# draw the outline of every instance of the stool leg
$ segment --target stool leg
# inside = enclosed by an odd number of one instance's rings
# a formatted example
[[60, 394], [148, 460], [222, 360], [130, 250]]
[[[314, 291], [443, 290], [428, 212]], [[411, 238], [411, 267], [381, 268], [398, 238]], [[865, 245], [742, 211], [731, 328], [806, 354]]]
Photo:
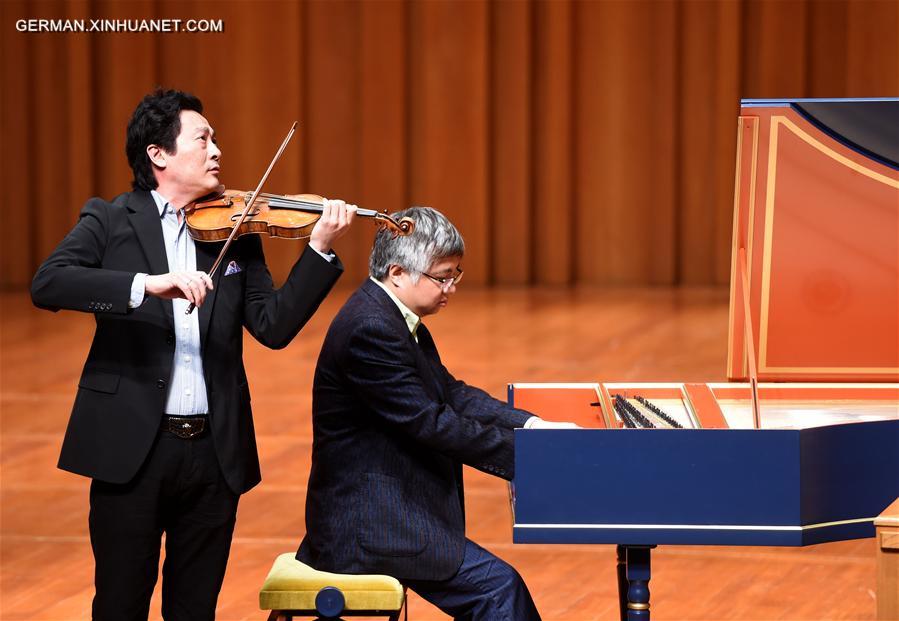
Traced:
[[292, 621], [293, 617], [292, 615], [286, 614], [282, 611], [272, 610], [268, 618], [268, 621]]
[[408, 603], [407, 596], [407, 587], [403, 584], [403, 599], [399, 610], [389, 616], [389, 621], [399, 621], [401, 613], [405, 610], [406, 614], [406, 621], [408, 621], [408, 611], [407, 607]]

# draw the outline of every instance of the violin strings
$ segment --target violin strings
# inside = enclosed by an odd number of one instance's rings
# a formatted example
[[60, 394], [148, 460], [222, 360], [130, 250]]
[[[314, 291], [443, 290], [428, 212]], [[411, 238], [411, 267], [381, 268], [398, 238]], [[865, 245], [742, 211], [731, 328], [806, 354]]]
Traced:
[[[278, 202], [277, 208], [292, 208], [288, 205], [295, 205], [303, 207], [314, 208], [317, 213], [323, 212], [323, 203], [314, 201], [308, 201], [300, 199], [295, 199], [279, 195], [262, 193], [261, 197], [269, 199], [271, 205], [271, 199], [276, 199]], [[358, 208], [357, 215], [365, 217], [376, 217], [378, 213], [373, 210]]]
[[323, 202], [311, 201], [300, 199], [296, 199], [281, 195], [266, 193], [261, 193], [260, 196], [264, 198], [271, 199], [273, 198], [279, 201], [296, 205], [323, 208]]

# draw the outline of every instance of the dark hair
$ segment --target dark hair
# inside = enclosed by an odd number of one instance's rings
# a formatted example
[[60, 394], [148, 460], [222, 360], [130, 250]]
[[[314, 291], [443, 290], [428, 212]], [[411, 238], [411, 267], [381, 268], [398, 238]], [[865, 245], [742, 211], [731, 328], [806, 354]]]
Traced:
[[156, 188], [158, 184], [153, 172], [153, 167], [146, 150], [149, 145], [154, 144], [159, 146], [169, 153], [176, 153], [176, 140], [181, 130], [180, 115], [181, 110], [191, 110], [202, 114], [203, 108], [201, 101], [192, 94], [175, 90], [165, 90], [159, 87], [152, 93], [145, 96], [134, 111], [127, 128], [126, 153], [129, 164], [133, 172], [132, 186], [136, 190], [151, 190]]

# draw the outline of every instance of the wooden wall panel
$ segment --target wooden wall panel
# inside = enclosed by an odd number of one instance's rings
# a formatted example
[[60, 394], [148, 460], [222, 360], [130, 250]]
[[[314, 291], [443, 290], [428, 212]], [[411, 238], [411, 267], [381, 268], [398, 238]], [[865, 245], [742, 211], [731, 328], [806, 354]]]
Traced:
[[[159, 53], [178, 43], [177, 35], [142, 36], [138, 33], [107, 33], [70, 34], [73, 38], [87, 37], [92, 48], [91, 61], [94, 76], [89, 83], [84, 83], [85, 92], [93, 91], [96, 140], [95, 158], [97, 171], [96, 191], [91, 194], [109, 198], [131, 189], [132, 176], [125, 154], [125, 139], [127, 123], [141, 98], [160, 84], [163, 78], [160, 69], [163, 62], [170, 72], [173, 67], [186, 66], [185, 56], [165, 57]], [[113, 0], [95, 0], [91, 5], [91, 17], [98, 19], [133, 19], [148, 18], [155, 15], [155, 2], [118, 3]], [[87, 197], [69, 197], [67, 204], [77, 212]], [[186, 77], [179, 87], [187, 90], [193, 88], [192, 81]], [[53, 42], [58, 35], [39, 34]], [[57, 106], [56, 111], [66, 110], [66, 106]]]
[[[64, 83], [60, 85], [65, 89], [65, 99], [68, 103], [63, 115], [67, 125], [63, 134], [69, 138], [62, 143], [65, 148], [66, 165], [59, 171], [66, 174], [66, 196], [90, 196], [94, 190], [98, 173], [94, 159], [89, 155], [96, 151], [96, 142], [94, 112], [97, 95], [90, 86], [94, 79], [94, 68], [91, 62], [91, 48], [87, 38], [69, 38], [59, 42], [65, 46], [64, 53], [66, 71]], [[84, 13], [88, 5], [87, 0], [79, 0], [66, 3], [66, 14], [72, 18]], [[66, 217], [54, 231], [58, 234], [49, 241], [52, 249], [71, 227], [72, 222]], [[64, 213], [61, 209], [55, 213]]]
[[[724, 284], [728, 281], [735, 130], [740, 97], [899, 96], [899, 4], [890, 0], [696, 1], [485, 0], [286, 1], [211, 3], [200, 0], [75, 0], [13, 0], [3, 3], [2, 125], [5, 147], [2, 183], [28, 197], [32, 217], [20, 232], [3, 234], [1, 287], [26, 287], [36, 266], [71, 226], [85, 200], [92, 195], [111, 197], [129, 188], [131, 176], [123, 152], [125, 125], [139, 99], [157, 85], [190, 90], [202, 98], [223, 147], [223, 179], [230, 187], [253, 187], [292, 121], [300, 120], [300, 132], [271, 177], [267, 190], [285, 193], [312, 192], [391, 212], [412, 204], [429, 204], [447, 213], [466, 237], [468, 282], [475, 284]], [[16, 31], [15, 20], [28, 18], [177, 19], [201, 18], [224, 21], [225, 33], [29, 33]], [[365, 276], [373, 228], [363, 221], [338, 246], [351, 285]], [[275, 240], [265, 245], [276, 280], [284, 276], [303, 245]]]
[[716, 198], [712, 184], [714, 164], [718, 155], [714, 147], [715, 127], [704, 114], [689, 114], [689, 110], [701, 110], [709, 106], [714, 96], [716, 85], [713, 80], [701, 79], [699, 73], [709, 69], [703, 59], [715, 59], [717, 22], [715, 2], [689, 2], [679, 5], [680, 68], [684, 79], [680, 84], [678, 102], [678, 115], [681, 119], [680, 130], [690, 140], [680, 140], [678, 146], [678, 180], [680, 209], [677, 231], [677, 243], [680, 250], [677, 268], [680, 277], [685, 283], [708, 282], [710, 272], [714, 270], [713, 259], [714, 247], [710, 244], [692, 244], [691, 240], [701, 238], [711, 239], [714, 232], [714, 202]]
[[848, 31], [846, 27], [849, 16], [848, 6], [841, 2], [819, 2], [809, 5], [808, 18], [809, 22], [808, 63], [808, 72], [806, 78], [807, 93], [820, 97], [828, 97], [830, 93], [847, 92]]
[[456, 224], [466, 241], [465, 268], [472, 283], [483, 284], [487, 281], [488, 232], [487, 145], [488, 141], [487, 62], [487, 3], [481, 0], [459, 3], [448, 0], [436, 0], [411, 4], [410, 131], [410, 200], [414, 204], [431, 206], [443, 212]]
[[529, 238], [533, 279], [529, 281], [555, 285], [566, 285], [575, 281], [574, 269], [576, 220], [574, 147], [575, 97], [573, 92], [575, 65], [574, 28], [575, 6], [568, 0], [549, 3], [539, 1], [534, 8], [534, 102], [532, 127], [533, 157], [529, 170], [533, 177], [532, 224]]
[[861, 0], [848, 3], [847, 18], [844, 28], [848, 31], [846, 57], [846, 89], [855, 96], [879, 97], [899, 95], [899, 43], [897, 35], [899, 31], [899, 3], [891, 0]]
[[[34, 121], [40, 124], [41, 130], [27, 136], [32, 142], [39, 161], [35, 164], [41, 168], [40, 177], [43, 182], [36, 183], [29, 192], [38, 206], [54, 206], [59, 196], [69, 194], [68, 179], [69, 154], [67, 148], [61, 148], [59, 137], [69, 135], [69, 107], [60, 110], [59, 102], [65, 99], [70, 75], [63, 71], [55, 81], [34, 78], [55, 73], [57, 69], [67, 65], [67, 52], [64, 39], [54, 39], [50, 45], [36, 45], [33, 49], [31, 103]], [[38, 256], [46, 256], [66, 233], [74, 221], [72, 217], [59, 217], [57, 210], [51, 209], [36, 209], [32, 214], [34, 221]], [[46, 15], [57, 15], [66, 13], [63, 0], [52, 0], [41, 5], [42, 13]]]
[[[298, 130], [265, 184], [264, 191], [283, 194], [308, 192], [304, 185], [303, 167], [309, 152], [309, 128], [304, 117], [306, 106], [301, 89], [302, 61], [307, 40], [301, 5], [281, 2], [260, 2], [258, 11], [247, 14], [238, 3], [224, 3], [222, 12], [215, 11], [226, 23], [226, 33], [194, 37], [202, 42], [200, 51], [208, 85], [200, 92], [213, 94], [208, 102], [204, 97], [210, 120], [217, 126], [223, 151], [223, 178], [230, 186], [250, 191], [255, 188], [292, 124], [299, 121]], [[264, 239], [265, 253], [276, 281], [283, 281], [302, 249], [302, 244], [280, 239]], [[198, 17], [210, 14], [208, 3], [198, 2]], [[227, 26], [239, 22], [241, 36], [230, 36]]]
[[[410, 105], [407, 65], [409, 59], [408, 32], [408, 2], [404, 0], [385, 0], [377, 3], [363, 2], [361, 9], [361, 62], [359, 103], [360, 115], [360, 182], [358, 196], [346, 196], [347, 200], [358, 202], [360, 207], [393, 213], [408, 206], [408, 144], [407, 120]], [[351, 244], [358, 252], [357, 278], [347, 280], [353, 284], [367, 275], [367, 260], [375, 230], [374, 226], [366, 220], [354, 227]], [[341, 242], [341, 248], [350, 245]]]
[[687, 249], [678, 246], [674, 232], [678, 218], [684, 219], [685, 213], [678, 211], [679, 202], [677, 188], [682, 176], [676, 165], [678, 140], [683, 133], [682, 123], [688, 116], [679, 97], [685, 85], [677, 61], [678, 36], [677, 5], [669, 2], [657, 2], [646, 6], [640, 20], [648, 25], [644, 46], [652, 49], [652, 56], [643, 63], [646, 78], [639, 96], [641, 107], [633, 120], [633, 127], [646, 128], [640, 132], [642, 149], [634, 164], [635, 168], [641, 169], [641, 176], [633, 182], [644, 187], [644, 193], [634, 209], [643, 215], [639, 226], [645, 232], [636, 238], [643, 242], [642, 251], [647, 264], [637, 281], [655, 285], [660, 285], [687, 281], [674, 268]]
[[[361, 47], [361, 17], [357, 3], [343, 0], [332, 2], [312, 2], [305, 5], [308, 45], [306, 49], [306, 84], [304, 89], [308, 113], [306, 118], [303, 147], [307, 152], [306, 168], [309, 191], [331, 198], [342, 198], [350, 202], [358, 202], [360, 193], [360, 175], [362, 167], [359, 137], [360, 133]], [[359, 281], [361, 260], [367, 256], [366, 248], [362, 246], [362, 226], [354, 228], [338, 249], [347, 268], [346, 279], [352, 282]]]
[[675, 162], [672, 133], [675, 129], [673, 18], [675, 5], [665, 2], [639, 3], [612, 2], [578, 4], [576, 40], [581, 43], [577, 53], [577, 115], [575, 120], [577, 147], [576, 221], [577, 225], [577, 280], [591, 283], [672, 282], [673, 263], [671, 254], [674, 192], [672, 168]]
[[[732, 241], [732, 220], [734, 185], [734, 155], [736, 151], [736, 133], [742, 85], [740, 67], [741, 50], [744, 43], [741, 39], [740, 18], [740, 5], [735, 2], [719, 2], [715, 4], [716, 12], [715, 46], [712, 52], [715, 59], [714, 79], [716, 86], [708, 103], [716, 113], [709, 115], [709, 122], [715, 127], [714, 156], [714, 172], [708, 178], [714, 201], [706, 204], [712, 211], [715, 224], [710, 242], [714, 248], [712, 260], [714, 270], [709, 279], [693, 281], [699, 283], [725, 284], [729, 282]], [[696, 243], [696, 238], [691, 238], [689, 243]]]
[[531, 94], [533, 90], [533, 46], [532, 21], [534, 6], [529, 0], [491, 4], [489, 17], [490, 73], [488, 84], [490, 111], [490, 158], [488, 175], [492, 182], [487, 206], [489, 235], [495, 241], [488, 249], [488, 280], [500, 284], [520, 285], [530, 283], [532, 275], [530, 253], [533, 243], [532, 159], [533, 113]]
[[802, 97], [805, 92], [805, 77], [808, 62], [806, 44], [807, 31], [806, 24], [808, 16], [807, 2], [781, 2], [761, 1], [743, 3], [746, 29], [743, 34], [746, 53], [744, 57], [745, 97], [766, 98]]
[[[21, 208], [28, 214], [39, 212], [43, 205], [36, 194], [32, 178], [38, 159], [33, 141], [28, 139], [27, 128], [34, 126], [32, 109], [31, 80], [33, 69], [32, 41], [28, 38], [14, 34], [14, 22], [26, 13], [28, 3], [18, 0], [0, 3], [0, 15], [7, 35], [0, 38], [0, 79], [2, 83], [2, 99], [0, 103], [0, 127], [4, 146], [2, 158], [3, 183], [8, 196], [20, 197]], [[31, 217], [19, 218], [17, 226], [0, 226], [0, 278], [6, 287], [23, 287], [29, 284], [34, 267], [39, 259], [35, 242], [36, 220]]]
[[[575, 280], [594, 283], [607, 278], [613, 281], [629, 279], [630, 258], [615, 238], [630, 231], [625, 205], [624, 154], [627, 133], [624, 122], [627, 94], [618, 90], [625, 77], [624, 61], [626, 57], [629, 34], [624, 31], [621, 15], [626, 8], [622, 3], [580, 3], [575, 6], [574, 33], [576, 63], [574, 81], [575, 116], [573, 125], [577, 136], [575, 146], [575, 180], [572, 216], [576, 225], [575, 252]], [[611, 123], [612, 118], [622, 122]]]

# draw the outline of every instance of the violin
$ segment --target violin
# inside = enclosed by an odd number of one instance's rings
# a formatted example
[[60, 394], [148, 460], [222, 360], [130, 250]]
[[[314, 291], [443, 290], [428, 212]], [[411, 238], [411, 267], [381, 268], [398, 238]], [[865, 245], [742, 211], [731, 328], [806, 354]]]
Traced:
[[[235, 238], [245, 234], [259, 234], [288, 239], [301, 239], [309, 237], [315, 224], [323, 212], [323, 198], [314, 194], [284, 195], [260, 193], [238, 227]], [[197, 201], [186, 209], [186, 223], [190, 234], [196, 241], [215, 242], [228, 239], [252, 198], [252, 192], [228, 189]], [[357, 209], [357, 216], [373, 218], [376, 224], [391, 231], [395, 235], [409, 235], [414, 229], [414, 220], [405, 217], [398, 221], [384, 213], [367, 209]]]
[[[295, 132], [298, 123], [294, 122], [254, 191], [249, 193], [221, 188], [213, 197], [200, 199], [185, 209], [188, 229], [192, 237], [200, 241], [224, 241], [217, 258], [208, 273], [211, 278], [219, 267], [232, 242], [241, 235], [251, 233], [298, 239], [308, 237], [323, 211], [323, 198], [313, 195], [283, 196], [262, 193], [261, 189]], [[374, 218], [378, 224], [391, 228], [394, 236], [411, 234], [415, 223], [409, 218], [403, 218], [398, 222], [387, 215], [370, 210], [358, 210], [357, 214]], [[191, 314], [196, 307], [192, 302], [184, 312]]]

